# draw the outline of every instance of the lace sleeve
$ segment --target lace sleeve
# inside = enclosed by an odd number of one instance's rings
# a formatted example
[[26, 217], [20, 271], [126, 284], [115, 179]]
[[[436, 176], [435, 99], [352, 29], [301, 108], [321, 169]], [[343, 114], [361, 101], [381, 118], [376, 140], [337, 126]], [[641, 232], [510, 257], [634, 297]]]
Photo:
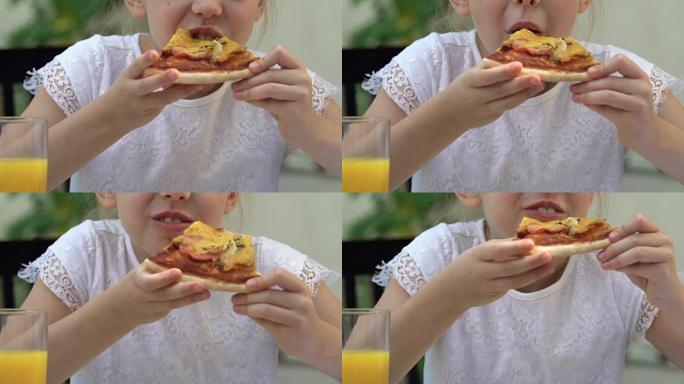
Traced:
[[83, 305], [83, 301], [80, 297], [72, 279], [59, 259], [55, 254], [53, 250], [49, 248], [43, 255], [29, 264], [19, 271], [18, 276], [30, 283], [34, 283], [39, 279], [70, 309], [74, 311]]
[[661, 110], [666, 98], [664, 94], [668, 90], [676, 95], [684, 90], [684, 81], [681, 80], [667, 73], [658, 67], [654, 65], [649, 76], [652, 87], [654, 106], [658, 114]]
[[426, 280], [418, 265], [408, 252], [404, 251], [385, 264], [375, 267], [378, 269], [377, 273], [373, 276], [372, 281], [377, 284], [384, 287], [389, 283], [390, 278], [394, 277], [403, 289], [412, 296], [420, 289], [426, 285]]
[[314, 110], [317, 114], [321, 114], [326, 110], [328, 98], [334, 95], [338, 92], [338, 88], [333, 85], [316, 74], [312, 72], [310, 72], [312, 79], [312, 92], [313, 106]]
[[653, 321], [656, 317], [660, 309], [649, 303], [645, 297], [641, 304], [641, 306], [635, 327], [634, 332], [632, 336], [631, 341], [638, 341], [642, 340], [645, 336]]
[[399, 64], [393, 61], [384, 67], [379, 71], [372, 74], [362, 83], [362, 88], [372, 94], [376, 96], [382, 87], [388, 95], [407, 115], [415, 111], [420, 105], [418, 98], [406, 74]]
[[309, 288], [313, 298], [317, 296], [319, 283], [323, 282], [327, 285], [329, 285], [336, 281], [340, 277], [339, 273], [328, 268], [310, 259], [306, 259], [303, 264], [298, 276]]
[[64, 69], [58, 60], [55, 59], [40, 69], [29, 71], [23, 85], [26, 90], [35, 95], [42, 86], [66, 115], [70, 115], [76, 112], [81, 107], [73, 87]]

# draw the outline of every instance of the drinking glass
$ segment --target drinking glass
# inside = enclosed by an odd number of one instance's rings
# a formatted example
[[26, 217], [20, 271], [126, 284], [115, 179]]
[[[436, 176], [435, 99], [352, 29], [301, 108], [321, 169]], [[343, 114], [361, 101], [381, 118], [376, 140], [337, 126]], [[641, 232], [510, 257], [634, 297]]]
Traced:
[[10, 117], [0, 117], [0, 192], [45, 192], [47, 188], [47, 133], [48, 125], [46, 119], [36, 118]]
[[342, 356], [342, 384], [389, 384], [389, 334], [390, 314], [388, 310], [344, 308], [342, 312], [342, 341], [343, 345]]
[[347, 192], [387, 192], [389, 188], [390, 156], [390, 150], [389, 119], [383, 118], [342, 117], [342, 191]]
[[46, 384], [47, 380], [47, 317], [45, 312], [34, 310], [10, 309], [0, 309], [0, 378], [3, 383]]

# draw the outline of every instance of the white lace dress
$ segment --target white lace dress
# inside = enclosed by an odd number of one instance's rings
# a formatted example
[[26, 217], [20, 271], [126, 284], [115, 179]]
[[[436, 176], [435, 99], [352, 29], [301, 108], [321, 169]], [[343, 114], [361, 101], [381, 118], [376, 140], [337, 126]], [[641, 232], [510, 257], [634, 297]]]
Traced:
[[[213, 291], [211, 299], [172, 311], [168, 316], [156, 322], [139, 326], [78, 371], [71, 379], [72, 384], [98, 383], [104, 384], [136, 383], [185, 384], [189, 383], [230, 384], [276, 383], [278, 349], [274, 338], [255, 322], [248, 318], [234, 313], [230, 299], [232, 293]], [[134, 254], [130, 239], [117, 219], [104, 221], [86, 221], [64, 234], [38, 259], [21, 272], [19, 276], [31, 282], [39, 279], [72, 310], [76, 310], [87, 302], [113, 285], [139, 264]], [[328, 284], [338, 278], [337, 274], [288, 246], [265, 237], [254, 237], [257, 267], [262, 273], [268, 273], [278, 267], [288, 270], [304, 281], [312, 290], [319, 282]]]
[[[71, 177], [70, 191], [276, 191], [281, 167], [287, 153], [293, 149], [278, 133], [276, 120], [264, 110], [233, 99], [229, 82], [215, 92], [196, 100], [180, 100], [166, 107], [161, 114], [150, 123], [132, 131], [84, 166]], [[105, 37], [97, 35], [72, 46], [38, 71], [32, 73], [23, 86], [34, 94], [42, 85], [67, 117], [106, 92], [141, 52], [138, 42], [139, 35]], [[335, 87], [311, 71], [314, 110], [320, 114], [325, 108], [327, 98], [337, 91]], [[78, 148], [62, 148], [66, 151], [78, 151]]]
[[[560, 83], [546, 93], [530, 99], [518, 107], [508, 111], [496, 121], [478, 129], [471, 130], [453, 142], [412, 176], [412, 191], [620, 191], [625, 148], [618, 139], [615, 126], [611, 122], [584, 106], [572, 101], [568, 83]], [[482, 58], [477, 46], [475, 31], [438, 34], [434, 33], [415, 42], [398, 55], [387, 65], [364, 82], [363, 87], [375, 95], [381, 87], [406, 114], [414, 113], [419, 107], [444, 89], [463, 72], [480, 63]], [[632, 53], [613, 46], [584, 43], [598, 61], [603, 62], [621, 52], [628, 56], [650, 75], [656, 109], [662, 105], [664, 90], [679, 91], [684, 84], [652, 64]]]
[[[429, 350], [426, 355], [424, 375], [426, 383], [472, 384], [477, 383], [520, 383], [609, 384], [621, 382], [627, 345], [633, 340], [643, 337], [657, 314], [657, 308], [649, 304], [644, 293], [622, 273], [602, 270], [595, 253], [572, 257], [559, 281], [541, 291], [526, 293], [511, 290], [503, 297], [487, 305], [472, 308], [459, 318]], [[414, 295], [460, 253], [485, 241], [483, 220], [475, 222], [440, 224], [421, 234], [380, 270], [372, 280], [384, 286], [393, 277], [409, 295]]]

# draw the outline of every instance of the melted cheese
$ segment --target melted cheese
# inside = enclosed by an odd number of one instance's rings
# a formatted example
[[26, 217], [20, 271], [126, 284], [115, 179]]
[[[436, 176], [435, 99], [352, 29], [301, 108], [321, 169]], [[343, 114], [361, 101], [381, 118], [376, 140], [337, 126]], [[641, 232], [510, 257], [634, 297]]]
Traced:
[[173, 242], [181, 244], [189, 248], [197, 254], [201, 255], [208, 254], [219, 254], [218, 262], [222, 270], [227, 271], [234, 268], [237, 265], [253, 265], [254, 252], [252, 246], [252, 236], [233, 233], [222, 228], [215, 228], [197, 220], [185, 229], [183, 234], [173, 239]]
[[186, 56], [192, 59], [208, 59], [214, 62], [222, 62], [227, 60], [231, 54], [247, 50], [243, 46], [225, 36], [213, 40], [195, 39], [188, 29], [179, 28], [163, 49], [163, 52], [172, 54], [174, 56]]
[[570, 36], [557, 38], [553, 37], [537, 35], [527, 29], [520, 29], [503, 42], [502, 46], [511, 48], [517, 50], [523, 49], [533, 55], [546, 56], [550, 55], [553, 60], [562, 62], [566, 62], [579, 57], [590, 57], [591, 53], [586, 50], [577, 40]]
[[594, 221], [589, 219], [576, 217], [568, 217], [562, 220], [558, 220], [546, 222], [541, 221], [528, 217], [524, 217], [518, 227], [517, 233], [521, 234], [528, 233], [535, 233], [543, 230], [550, 233], [566, 232], [570, 235], [580, 234], [581, 233], [586, 232]]

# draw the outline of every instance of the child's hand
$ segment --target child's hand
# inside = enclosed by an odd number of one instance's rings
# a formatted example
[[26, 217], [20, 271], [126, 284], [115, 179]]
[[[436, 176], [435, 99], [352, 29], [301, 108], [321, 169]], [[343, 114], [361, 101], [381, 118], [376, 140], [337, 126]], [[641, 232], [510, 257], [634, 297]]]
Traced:
[[164, 317], [173, 309], [178, 308], [208, 299], [211, 295], [201, 282], [180, 282], [182, 272], [176, 268], [157, 273], [151, 273], [141, 265], [133, 270], [109, 290], [113, 301], [112, 305], [116, 308], [116, 312], [120, 314], [125, 322], [135, 326], [156, 321]]
[[180, 99], [190, 96], [205, 88], [201, 85], [174, 85], [173, 81], [177, 80], [179, 75], [178, 70], [172, 69], [143, 79], [143, 71], [159, 59], [159, 54], [155, 51], [149, 51], [139, 57], [128, 67], [107, 92], [98, 99], [106, 118], [116, 123], [116, 126], [126, 132], [144, 125], [148, 123], [161, 113], [165, 106]]
[[465, 304], [465, 309], [490, 303], [501, 297], [510, 289], [516, 289], [524, 287], [554, 272], [551, 254], [545, 253], [527, 255], [534, 247], [534, 242], [530, 240], [492, 240], [478, 246], [471, 248], [460, 255], [448, 266], [450, 278], [460, 297], [460, 302]]
[[[653, 105], [653, 98], [652, 89], [648, 75], [642, 71], [640, 67], [624, 55], [618, 55], [602, 64], [589, 68], [588, 72], [592, 80], [574, 85], [570, 88], [573, 93], [573, 101], [583, 104], [605, 117], [617, 126], [620, 139], [628, 148], [634, 148], [634, 143], [639, 143], [653, 135], [651, 127], [655, 126], [657, 115]], [[609, 75], [617, 71], [624, 77], [614, 77]]]
[[[325, 324], [323, 320], [319, 318], [308, 286], [296, 277], [285, 270], [279, 268], [274, 272], [262, 277], [250, 279], [247, 283], [247, 287], [250, 293], [242, 294], [237, 294], [232, 297], [233, 308], [236, 313], [248, 316], [262, 326], [275, 337], [280, 348], [289, 354], [302, 358], [312, 353], [319, 341], [317, 334]], [[274, 288], [277, 284], [282, 290]]]
[[[249, 69], [256, 75], [232, 84], [235, 99], [248, 102], [267, 111], [278, 121], [279, 131], [284, 138], [290, 137], [306, 127], [312, 127], [315, 114], [313, 110], [312, 91], [312, 79], [308, 74], [304, 65], [293, 55], [281, 46], [277, 46], [258, 61], [250, 63]], [[273, 68], [276, 64], [281, 68]]]
[[672, 239], [662, 232], [657, 225], [642, 215], [638, 214], [622, 226], [614, 230], [609, 236], [611, 243], [606, 249], [598, 254], [598, 258], [604, 269], [620, 271], [626, 273], [632, 282], [644, 291], [652, 304], [661, 308], [677, 300], [682, 291], [677, 275]]
[[496, 120], [505, 112], [519, 105], [544, 89], [544, 84], [538, 75], [520, 75], [523, 66], [519, 61], [486, 69], [479, 65], [465, 72], [452, 82], [444, 93], [448, 93], [447, 97], [442, 99], [453, 117], [449, 120], [459, 122], [467, 129], [481, 127]]

